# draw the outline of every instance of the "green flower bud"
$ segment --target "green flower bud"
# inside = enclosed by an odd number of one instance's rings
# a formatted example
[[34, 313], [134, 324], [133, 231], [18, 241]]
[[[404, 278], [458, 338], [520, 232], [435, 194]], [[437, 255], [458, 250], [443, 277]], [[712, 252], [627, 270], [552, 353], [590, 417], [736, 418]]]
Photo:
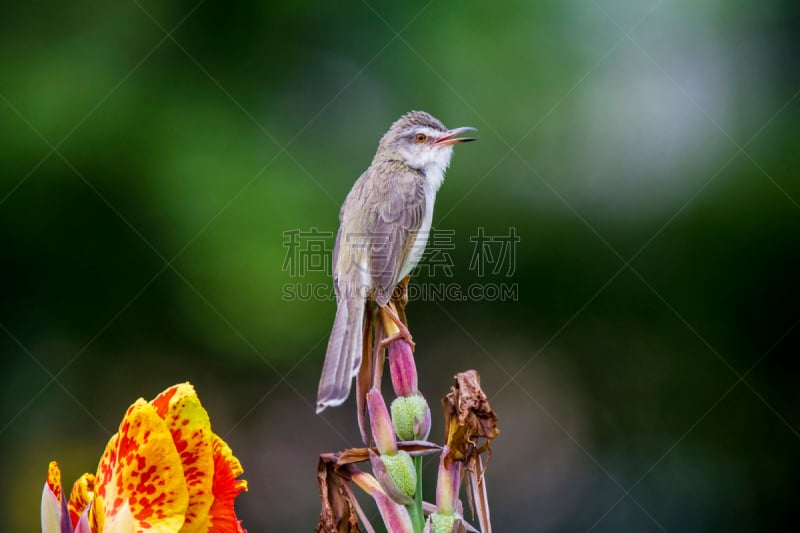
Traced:
[[400, 450], [394, 455], [381, 455], [380, 458], [383, 462], [390, 476], [401, 492], [409, 496], [415, 495], [417, 481], [416, 472], [411, 456], [407, 452]]
[[431, 523], [433, 533], [452, 533], [455, 521], [461, 517], [456, 514], [443, 514], [438, 512], [434, 512], [429, 517], [430, 525]]
[[427, 439], [430, 430], [431, 420], [430, 410], [427, 401], [420, 394], [416, 394], [409, 396], [396, 398], [391, 404], [391, 413], [392, 421], [396, 434], [404, 441], [420, 439]]

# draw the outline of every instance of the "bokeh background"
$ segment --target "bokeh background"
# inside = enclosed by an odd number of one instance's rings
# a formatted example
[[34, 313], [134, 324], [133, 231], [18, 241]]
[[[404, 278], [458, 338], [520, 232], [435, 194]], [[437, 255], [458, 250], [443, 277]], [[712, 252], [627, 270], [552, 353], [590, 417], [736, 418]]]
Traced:
[[[249, 531], [310, 531], [317, 522], [316, 456], [359, 443], [352, 402], [317, 417], [312, 404], [335, 304], [327, 299], [285, 299], [286, 284], [328, 284], [327, 273], [313, 268], [301, 275], [286, 268], [286, 231], [336, 231], [339, 206], [390, 123], [408, 109], [426, 109], [451, 126], [478, 126], [480, 142], [459, 147], [438, 199], [434, 225], [452, 232], [452, 278], [437, 270], [425, 282], [517, 284], [518, 299], [420, 299], [409, 306], [423, 391], [434, 406], [433, 440], [441, 440], [441, 415], [436, 407], [456, 371], [477, 368], [501, 423], [487, 477], [497, 531], [755, 531], [795, 527], [800, 419], [796, 366], [800, 208], [800, 14], [795, 1], [662, 1], [410, 2], [300, 3], [136, 0], [120, 2], [4, 2], [0, 19], [0, 278], [3, 284], [0, 311], [0, 505], [5, 531], [37, 531], [39, 498], [49, 459], [60, 461], [66, 484], [92, 470], [129, 403], [187, 379], [195, 385], [218, 433], [226, 438], [244, 465], [251, 489], [236, 504]], [[512, 271], [478, 277], [470, 266], [478, 227], [490, 235], [519, 234]], [[433, 487], [435, 460], [425, 466], [428, 495]]]

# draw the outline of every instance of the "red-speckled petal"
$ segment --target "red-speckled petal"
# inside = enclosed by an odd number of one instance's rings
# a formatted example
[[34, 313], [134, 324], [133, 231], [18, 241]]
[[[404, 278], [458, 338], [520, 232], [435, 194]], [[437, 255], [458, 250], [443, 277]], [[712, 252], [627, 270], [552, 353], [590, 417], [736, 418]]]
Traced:
[[94, 531], [90, 524], [90, 507], [87, 507], [84, 511], [79, 517], [79, 519], [74, 529], [74, 533], [94, 533]]
[[106, 521], [102, 533], [132, 533], [134, 532], [141, 533], [153, 531], [157, 531], [160, 533], [174, 532], [175, 530], [161, 524], [152, 527], [148, 521], [144, 524], [137, 521], [133, 516], [127, 501], [118, 511], [111, 521]]
[[212, 445], [212, 434], [208, 414], [202, 406], [192, 385], [188, 382], [170, 387], [151, 402], [158, 413], [165, 421], [170, 431], [181, 460], [188, 491], [189, 501], [181, 533], [194, 533], [207, 531], [209, 527], [209, 512], [213, 499], [212, 487], [214, 464]]
[[61, 474], [57, 461], [51, 461], [48, 466], [48, 473], [46, 483], [51, 492], [57, 501], [60, 503], [63, 496], [61, 480]]
[[87, 506], [91, 503], [94, 491], [95, 476], [89, 473], [85, 473], [74, 483], [68, 503], [68, 508], [71, 521], [73, 528], [76, 528], [79, 521]]
[[51, 461], [49, 464], [47, 477], [43, 489], [41, 507], [41, 525], [43, 533], [71, 533], [72, 528], [70, 527], [66, 504], [63, 498], [60, 470], [56, 461]]
[[210, 522], [209, 533], [246, 533], [236, 517], [234, 506], [234, 501], [238, 494], [247, 490], [247, 481], [235, 479], [244, 472], [240, 462], [233, 454], [229, 446], [217, 435], [213, 435], [214, 467], [213, 489], [214, 499], [210, 512]]
[[172, 533], [178, 531], [183, 524], [188, 502], [188, 495], [180, 458], [166, 424], [154, 407], [141, 398], [128, 409], [117, 434], [110, 439], [99, 465], [95, 481], [94, 517], [91, 521], [102, 532], [115, 531]]

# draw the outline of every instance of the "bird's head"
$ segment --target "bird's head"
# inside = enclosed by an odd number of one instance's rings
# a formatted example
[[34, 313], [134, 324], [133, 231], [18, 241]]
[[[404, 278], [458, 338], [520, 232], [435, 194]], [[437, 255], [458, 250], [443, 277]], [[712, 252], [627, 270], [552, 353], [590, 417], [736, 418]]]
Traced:
[[474, 141], [476, 138], [456, 136], [466, 131], [477, 131], [471, 127], [461, 127], [453, 129], [448, 129], [437, 119], [428, 113], [420, 111], [412, 111], [396, 121], [381, 139], [377, 157], [384, 159], [397, 160], [401, 161], [413, 168], [424, 171], [434, 166], [444, 169], [449, 165], [453, 145], [462, 142]]

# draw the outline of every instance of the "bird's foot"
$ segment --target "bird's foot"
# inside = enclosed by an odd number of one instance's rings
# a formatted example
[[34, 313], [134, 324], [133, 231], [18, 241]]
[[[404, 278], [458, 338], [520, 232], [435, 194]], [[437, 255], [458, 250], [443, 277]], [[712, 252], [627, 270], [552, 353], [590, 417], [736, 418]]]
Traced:
[[382, 349], [387, 347], [393, 342], [401, 339], [406, 341], [414, 352], [415, 344], [413, 340], [409, 330], [404, 326], [400, 331], [380, 341], [380, 346]]

